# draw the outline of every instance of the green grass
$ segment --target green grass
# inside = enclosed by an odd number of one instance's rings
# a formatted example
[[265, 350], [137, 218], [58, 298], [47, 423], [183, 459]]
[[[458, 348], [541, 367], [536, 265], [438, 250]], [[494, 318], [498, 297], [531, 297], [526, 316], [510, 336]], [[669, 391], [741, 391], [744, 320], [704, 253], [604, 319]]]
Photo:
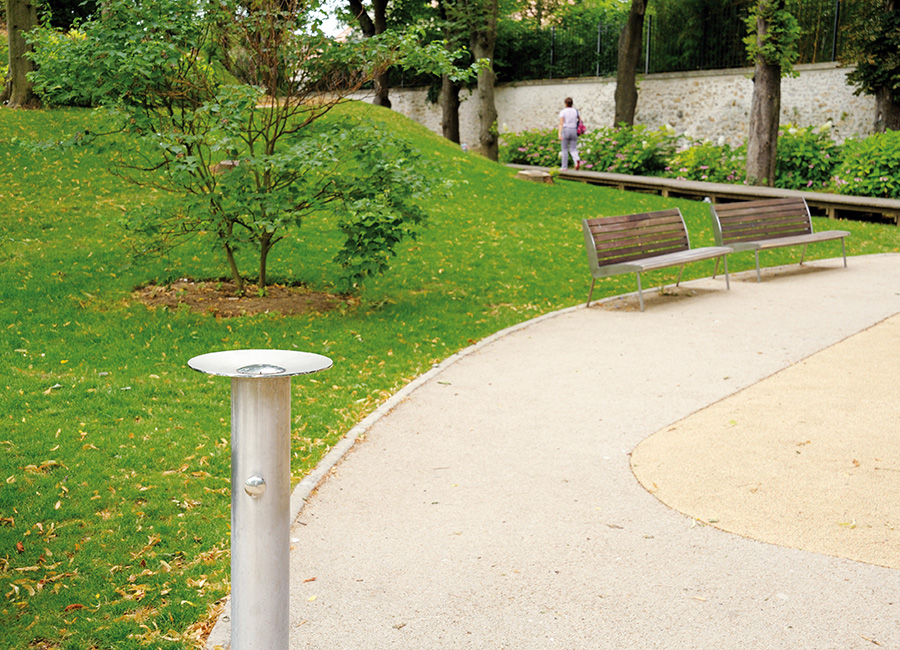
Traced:
[[[467, 154], [397, 114], [372, 107], [348, 106], [342, 110], [360, 114], [415, 141], [455, 184], [450, 195], [430, 205], [431, 220], [419, 239], [402, 246], [392, 272], [367, 284], [357, 308], [303, 317], [261, 316], [222, 320], [181, 310], [151, 311], [130, 299], [133, 286], [180, 276], [215, 277], [225, 274], [218, 254], [210, 248], [177, 251], [169, 259], [131, 260], [128, 235], [116, 224], [125, 211], [156, 196], [109, 175], [104, 158], [88, 149], [24, 147], [20, 144], [60, 140], [80, 128], [96, 126], [87, 110], [0, 111], [0, 203], [3, 207], [0, 261], [0, 507], [0, 648], [195, 648], [196, 626], [228, 589], [229, 507], [229, 381], [194, 373], [185, 366], [189, 357], [219, 349], [269, 347], [304, 350], [332, 356], [335, 367], [316, 376], [293, 379], [292, 472], [298, 481], [346, 431], [402, 385], [452, 353], [504, 327], [585, 300], [589, 284], [579, 219], [677, 206], [683, 209], [695, 247], [713, 243], [705, 205], [566, 182], [550, 186], [516, 180], [514, 171]], [[331, 260], [340, 243], [332, 228], [333, 214], [308, 219], [297, 238], [274, 249], [270, 265], [275, 280], [302, 281], [328, 291], [337, 270]], [[844, 221], [850, 255], [900, 250], [900, 229]], [[600, 281], [595, 296], [634, 291], [632, 276]], [[795, 250], [764, 254], [767, 266], [796, 260]], [[752, 254], [729, 259], [733, 271], [752, 268]], [[673, 271], [651, 274], [644, 286], [675, 280]], [[686, 268], [690, 278], [711, 274], [711, 263]], [[810, 253], [834, 257], [834, 248], [819, 245]]]

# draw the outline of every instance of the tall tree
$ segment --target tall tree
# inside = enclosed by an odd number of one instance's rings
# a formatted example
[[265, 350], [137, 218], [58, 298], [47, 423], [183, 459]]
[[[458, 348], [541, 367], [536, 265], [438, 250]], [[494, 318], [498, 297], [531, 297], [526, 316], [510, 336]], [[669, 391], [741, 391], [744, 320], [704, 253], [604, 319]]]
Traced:
[[479, 124], [479, 146], [482, 154], [491, 160], [499, 160], [499, 135], [497, 125], [498, 113], [496, 108], [494, 91], [495, 75], [493, 68], [493, 61], [497, 35], [497, 25], [499, 9], [498, 0], [471, 0], [468, 4], [468, 14], [470, 21], [470, 49], [475, 60], [486, 62], [479, 69], [477, 80], [477, 89]]
[[781, 96], [781, 76], [793, 73], [793, 63], [796, 59], [799, 27], [795, 18], [786, 9], [786, 0], [759, 0], [748, 17], [748, 28], [752, 31], [745, 40], [750, 57], [755, 61], [754, 84], [751, 106], [746, 168], [746, 179], [749, 184], [774, 186]]
[[0, 93], [0, 103], [6, 103], [9, 108], [24, 108], [38, 106], [38, 101], [33, 92], [33, 86], [27, 75], [34, 70], [34, 65], [27, 55], [33, 50], [24, 35], [38, 25], [36, 0], [6, 0], [6, 13], [9, 55], [9, 68], [3, 89]]
[[644, 20], [649, 0], [631, 0], [630, 10], [626, 21], [619, 38], [618, 53], [617, 80], [615, 94], [615, 109], [614, 126], [624, 123], [629, 126], [633, 126], [638, 97], [636, 81], [637, 71], [640, 58]]
[[[372, 0], [372, 17], [367, 11], [361, 0], [349, 0], [350, 11], [357, 21], [364, 35], [368, 38], [384, 33], [387, 28], [387, 12], [388, 0]], [[377, 75], [374, 80], [375, 97], [374, 104], [390, 108], [388, 73], [386, 70]]]
[[849, 41], [845, 62], [855, 64], [855, 70], [848, 75], [848, 80], [857, 87], [857, 93], [873, 94], [876, 102], [875, 131], [900, 130], [900, 2], [896, 0], [863, 0], [850, 20]]
[[[443, 74], [441, 80], [442, 136], [455, 143], [460, 144], [460, 129], [459, 116], [461, 84], [453, 80], [448, 74]], [[454, 0], [438, 0], [437, 6], [438, 14], [447, 47], [449, 48], [459, 41], [464, 31], [460, 25], [458, 9]]]

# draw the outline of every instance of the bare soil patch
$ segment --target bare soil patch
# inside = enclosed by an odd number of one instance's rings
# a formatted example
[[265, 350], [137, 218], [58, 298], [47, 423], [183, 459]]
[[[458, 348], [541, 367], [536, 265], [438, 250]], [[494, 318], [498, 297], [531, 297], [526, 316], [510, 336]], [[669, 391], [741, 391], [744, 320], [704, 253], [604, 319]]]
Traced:
[[264, 296], [259, 296], [257, 285], [245, 285], [244, 296], [237, 296], [234, 282], [229, 280], [216, 280], [200, 281], [188, 279], [182, 279], [166, 285], [146, 285], [132, 292], [135, 299], [152, 308], [163, 307], [173, 309], [185, 306], [193, 311], [212, 314], [218, 317], [233, 317], [269, 313], [278, 313], [284, 315], [298, 315], [327, 312], [345, 306], [355, 306], [359, 299], [348, 296], [312, 291], [303, 286], [269, 285]]

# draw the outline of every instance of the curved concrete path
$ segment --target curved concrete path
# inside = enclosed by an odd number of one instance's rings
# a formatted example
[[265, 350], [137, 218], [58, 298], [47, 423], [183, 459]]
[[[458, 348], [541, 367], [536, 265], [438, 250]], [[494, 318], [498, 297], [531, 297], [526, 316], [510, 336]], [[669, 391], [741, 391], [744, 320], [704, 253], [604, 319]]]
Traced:
[[[358, 441], [309, 497], [292, 529], [292, 649], [457, 649], [848, 648], [900, 647], [900, 571], [849, 559], [839, 543], [821, 550], [802, 536], [783, 509], [802, 490], [810, 503], [836, 500], [812, 480], [793, 480], [798, 457], [819, 446], [815, 433], [794, 431], [773, 443], [786, 462], [759, 469], [753, 430], [733, 431], [754, 419], [775, 424], [814, 416], [820, 429], [839, 421], [839, 438], [857, 443], [831, 472], [857, 473], [857, 493], [886, 501], [888, 518], [878, 522], [879, 543], [896, 555], [899, 471], [897, 407], [880, 415], [877, 402], [831, 401], [830, 397], [885, 381], [895, 387], [879, 399], [898, 402], [900, 367], [890, 363], [882, 377], [854, 370], [853, 361], [900, 346], [896, 316], [900, 311], [900, 255], [882, 255], [820, 262], [765, 271], [762, 284], [751, 273], [732, 277], [732, 290], [726, 293], [723, 279], [690, 282], [672, 296], [646, 292], [647, 311], [636, 312], [634, 296], [566, 311], [525, 324], [461, 353], [418, 382], [368, 423]], [[820, 383], [823, 365], [813, 362], [822, 350], [844, 381]], [[838, 534], [851, 533], [849, 514], [828, 515]], [[724, 483], [755, 498], [731, 499], [717, 489]], [[741, 515], [767, 523], [765, 534], [756, 535]], [[706, 412], [746, 396], [739, 411]], [[764, 380], [781, 382], [760, 395], [750, 393]], [[865, 330], [870, 337], [860, 345], [853, 335]], [[866, 445], [877, 434], [877, 451]]]

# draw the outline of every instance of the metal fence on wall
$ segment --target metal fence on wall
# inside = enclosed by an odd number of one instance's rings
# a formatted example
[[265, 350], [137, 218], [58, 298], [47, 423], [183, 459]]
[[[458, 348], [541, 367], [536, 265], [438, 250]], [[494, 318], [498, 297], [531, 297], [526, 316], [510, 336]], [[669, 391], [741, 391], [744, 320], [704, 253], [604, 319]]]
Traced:
[[[749, 10], [749, 0], [737, 0], [733, 2], [718, 2], [702, 11], [680, 11], [676, 2], [670, 11], [645, 17], [641, 70], [649, 73], [736, 68], [750, 65], [743, 40], [747, 32], [745, 21]], [[527, 30], [510, 26], [500, 29], [495, 60], [495, 70], [499, 82], [597, 76], [611, 76], [616, 74], [618, 39], [623, 23], [621, 19], [593, 25], [559, 26]], [[847, 2], [839, 0], [791, 0], [789, 5], [801, 27], [799, 64], [834, 61], [841, 55], [841, 32], [848, 18]]]

